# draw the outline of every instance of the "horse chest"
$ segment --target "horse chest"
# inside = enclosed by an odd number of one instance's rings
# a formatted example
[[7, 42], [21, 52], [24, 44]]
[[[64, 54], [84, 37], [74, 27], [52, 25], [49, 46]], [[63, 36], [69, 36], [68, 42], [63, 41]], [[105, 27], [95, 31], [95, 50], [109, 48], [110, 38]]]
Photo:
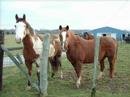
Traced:
[[76, 44], [75, 47], [74, 45], [70, 45], [74, 47], [72, 47], [69, 46], [69, 48], [67, 52], [67, 57], [69, 60], [70, 61], [74, 62], [75, 61], [79, 61], [83, 63], [93, 63], [94, 59], [94, 46], [92, 45], [87, 46], [89, 45], [81, 45], [83, 46]]
[[82, 52], [82, 48], [78, 47], [74, 48], [72, 48], [67, 50], [67, 58], [71, 61], [83, 61], [85, 58], [85, 54], [86, 53]]
[[94, 61], [94, 46], [92, 45], [88, 45], [90, 46], [86, 47], [85, 51], [86, 53], [85, 54], [85, 58], [84, 63], [93, 63]]
[[32, 37], [33, 47], [33, 48], [36, 53], [37, 54], [41, 55], [42, 51], [42, 42], [37, 36], [37, 39], [36, 39]]

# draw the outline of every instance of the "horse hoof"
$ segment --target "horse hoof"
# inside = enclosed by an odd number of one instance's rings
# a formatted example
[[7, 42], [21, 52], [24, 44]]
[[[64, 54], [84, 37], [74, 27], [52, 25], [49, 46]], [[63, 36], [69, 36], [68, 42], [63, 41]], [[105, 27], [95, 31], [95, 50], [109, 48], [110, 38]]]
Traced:
[[102, 77], [103, 76], [99, 76], [98, 75], [97, 80], [100, 80]]
[[101, 79], [103, 75], [103, 71], [102, 73], [101, 71], [97, 78], [97, 80]]
[[60, 78], [63, 79], [63, 75], [61, 75]]
[[77, 89], [79, 89], [80, 85], [78, 82], [76, 85]]
[[31, 90], [31, 86], [27, 86], [26, 89], [27, 90]]
[[61, 81], [63, 78], [64, 77], [60, 77]]
[[52, 79], [53, 78], [55, 74], [53, 72], [51, 75]]

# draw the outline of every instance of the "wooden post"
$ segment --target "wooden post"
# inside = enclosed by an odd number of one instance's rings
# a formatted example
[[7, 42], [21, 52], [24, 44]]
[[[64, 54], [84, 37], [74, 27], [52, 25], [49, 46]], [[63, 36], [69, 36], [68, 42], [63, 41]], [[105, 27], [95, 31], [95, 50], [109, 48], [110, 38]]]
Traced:
[[100, 38], [98, 36], [94, 39], [96, 39], [95, 42], [95, 46], [94, 59], [94, 66], [93, 73], [93, 77], [92, 84], [93, 82], [92, 88], [91, 97], [95, 97], [96, 93], [96, 82], [97, 68], [99, 55], [99, 50]]
[[47, 72], [48, 68], [48, 60], [49, 48], [50, 44], [49, 39], [49, 34], [46, 34], [43, 41], [43, 48], [42, 55], [40, 59], [40, 63], [41, 61], [40, 66], [40, 89], [41, 93], [43, 96], [47, 96], [49, 94], [47, 94], [48, 80], [48, 76]]
[[[33, 87], [38, 90], [38, 93], [40, 91], [39, 88], [36, 83], [33, 83], [31, 78], [27, 72], [22, 68], [21, 63], [23, 63], [21, 59], [20, 60], [13, 56], [9, 51], [9, 49], [12, 50], [19, 49], [21, 48], [9, 48], [10, 49], [6, 48], [2, 45], [1, 44], [1, 48], [8, 56], [14, 63], [19, 69], [20, 70], [22, 74], [24, 74], [27, 79], [31, 82], [32, 86]], [[20, 63], [20, 61], [21, 61], [21, 62]]]
[[2, 91], [2, 82], [3, 84], [2, 80], [3, 68], [3, 58], [4, 52], [1, 47], [2, 44], [4, 44], [4, 34], [0, 29], [0, 91]]

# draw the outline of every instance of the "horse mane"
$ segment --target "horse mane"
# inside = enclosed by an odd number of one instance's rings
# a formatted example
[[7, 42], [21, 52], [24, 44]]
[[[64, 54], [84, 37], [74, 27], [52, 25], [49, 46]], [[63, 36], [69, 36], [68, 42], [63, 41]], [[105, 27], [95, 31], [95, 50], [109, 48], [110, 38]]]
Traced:
[[81, 38], [79, 35], [74, 35], [76, 34], [72, 31], [70, 30], [68, 31], [70, 39], [74, 39], [76, 41], [74, 42], [79, 42]]
[[68, 32], [69, 37], [74, 38], [78, 36], [76, 35], [75, 34], [73, 31], [70, 30], [66, 31]]
[[26, 22], [27, 27], [31, 35], [34, 35], [35, 34], [34, 30], [28, 22]]

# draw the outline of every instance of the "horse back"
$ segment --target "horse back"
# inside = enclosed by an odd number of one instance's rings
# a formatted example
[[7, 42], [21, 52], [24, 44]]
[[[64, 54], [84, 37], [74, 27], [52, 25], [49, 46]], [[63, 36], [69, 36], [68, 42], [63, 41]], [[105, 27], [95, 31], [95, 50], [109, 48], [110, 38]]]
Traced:
[[[93, 63], [94, 61], [94, 57], [95, 43], [95, 39], [87, 40], [82, 38], [78, 36], [76, 36], [76, 40], [75, 41], [71, 41], [70, 45], [69, 43], [69, 48], [67, 52], [68, 59], [71, 61], [79, 61], [83, 63]], [[117, 48], [117, 41], [114, 39], [110, 37], [101, 37], [100, 39], [99, 60], [103, 59], [103, 57], [110, 57], [114, 56], [112, 57], [116, 56]]]
[[82, 63], [92, 63], [94, 58], [93, 59], [94, 53], [94, 48], [95, 40], [94, 39], [88, 40], [86, 40], [78, 36], [75, 36], [75, 40], [70, 42], [68, 46], [69, 47], [67, 51], [67, 56], [69, 60], [74, 62], [75, 61], [80, 61]]
[[101, 37], [100, 40], [100, 50], [99, 57], [100, 55], [99, 60], [101, 60], [105, 55], [105, 57], [109, 57], [113, 58], [117, 56], [118, 43], [117, 42], [114, 38], [110, 37]]

